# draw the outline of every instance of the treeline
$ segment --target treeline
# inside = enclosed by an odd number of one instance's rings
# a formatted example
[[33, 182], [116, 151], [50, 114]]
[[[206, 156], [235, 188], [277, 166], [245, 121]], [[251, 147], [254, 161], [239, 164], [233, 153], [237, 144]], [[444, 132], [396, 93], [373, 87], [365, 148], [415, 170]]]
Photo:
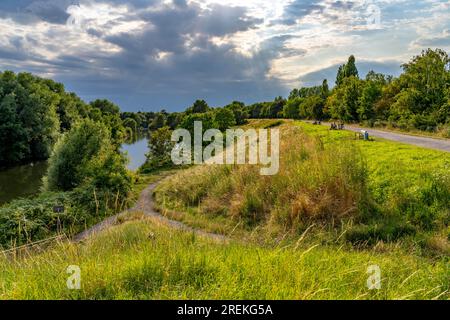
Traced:
[[126, 134], [120, 115], [120, 108], [107, 100], [97, 100], [88, 104], [82, 101], [77, 95], [65, 91], [64, 85], [48, 79], [43, 79], [28, 73], [22, 73], [16, 74], [10, 71], [0, 72], [0, 168], [26, 163], [48, 159], [56, 142], [62, 134], [69, 131], [79, 120], [88, 119], [102, 123], [111, 130], [111, 137], [114, 142], [120, 142]]
[[[434, 50], [428, 49], [402, 66], [404, 72], [397, 78], [371, 71], [364, 78], [360, 78], [354, 55], [350, 57], [347, 63], [339, 67], [334, 88], [330, 89], [326, 80], [319, 86], [307, 88], [293, 89], [287, 100], [279, 96], [272, 102], [259, 103], [246, 107], [251, 118], [284, 118], [322, 120], [333, 119], [348, 122], [359, 122], [371, 126], [383, 126], [388, 125], [406, 130], [420, 130], [434, 132], [444, 128], [448, 131], [450, 123], [450, 60], [448, 55], [445, 51], [438, 49]], [[450, 131], [445, 133], [450, 137]]]
[[[178, 128], [183, 128], [189, 130], [193, 135], [194, 129], [194, 123], [197, 121], [202, 123], [202, 127], [203, 133], [210, 129], [218, 129], [222, 131], [237, 125], [244, 125], [249, 117], [248, 111], [244, 103], [236, 101], [221, 108], [212, 108], [203, 100], [196, 100], [193, 105], [187, 108], [184, 112], [168, 114], [160, 113], [155, 114], [155, 118], [152, 122], [153, 127], [150, 127], [153, 131], [150, 136], [149, 143], [149, 152], [147, 156], [148, 160], [141, 169], [141, 172], [150, 172], [165, 167], [171, 166], [170, 152], [174, 145], [171, 141], [171, 131]], [[154, 126], [156, 121], [159, 126]]]

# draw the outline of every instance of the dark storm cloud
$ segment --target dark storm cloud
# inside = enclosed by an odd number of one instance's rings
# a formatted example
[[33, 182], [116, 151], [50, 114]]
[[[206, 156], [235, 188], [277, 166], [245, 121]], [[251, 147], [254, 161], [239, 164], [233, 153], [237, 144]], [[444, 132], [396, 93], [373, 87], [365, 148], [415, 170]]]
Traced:
[[12, 18], [14, 20], [19, 23], [28, 24], [40, 21], [44, 21], [56, 24], [64, 24], [67, 20], [69, 16], [66, 11], [66, 8], [74, 2], [71, 0], [17, 0], [0, 0], [0, 16]]
[[[241, 7], [231, 7], [217, 4], [202, 8], [198, 5], [181, 0], [177, 0], [171, 5], [164, 5], [159, 1], [136, 1], [108, 0], [115, 5], [128, 5], [129, 13], [112, 21], [106, 26], [89, 25], [86, 32], [99, 40], [119, 47], [120, 51], [105, 53], [74, 46], [73, 54], [67, 52], [51, 59], [24, 53], [23, 39], [10, 39], [9, 47], [0, 49], [0, 62], [3, 67], [19, 71], [27, 71], [43, 74], [54, 74], [53, 78], [66, 84], [67, 88], [78, 93], [87, 100], [103, 97], [110, 98], [127, 110], [166, 108], [170, 110], [182, 110], [198, 98], [206, 99], [211, 105], [222, 105], [234, 100], [242, 100], [249, 103], [273, 98], [288, 91], [278, 79], [268, 77], [272, 58], [304, 53], [300, 50], [289, 49], [284, 46], [291, 36], [275, 37], [266, 41], [250, 55], [244, 55], [230, 42], [218, 44], [213, 41], [213, 37], [223, 37], [258, 27], [263, 21], [248, 15], [246, 9]], [[33, 19], [39, 19], [56, 24], [64, 22], [67, 16], [57, 14], [68, 8], [53, 6], [57, 1], [18, 1], [22, 11], [15, 12], [11, 1], [7, 7], [3, 2], [3, 12], [16, 18], [24, 12], [23, 8], [32, 8]], [[109, 35], [104, 32], [110, 29], [119, 21], [139, 21], [145, 25], [137, 31]], [[55, 53], [62, 33], [51, 30], [41, 36], [47, 39], [55, 39], [44, 48]], [[43, 48], [43, 43], [35, 43], [35, 47]], [[37, 41], [30, 37], [28, 43]], [[67, 6], [73, 3], [67, 0]]]
[[290, 25], [294, 25], [300, 20], [305, 17], [315, 14], [321, 14], [325, 17], [330, 20], [336, 20], [340, 17], [329, 12], [336, 11], [345, 11], [353, 9], [355, 6], [355, 2], [351, 1], [336, 1], [327, 3], [323, 0], [295, 0], [288, 4], [285, 8], [281, 19], [276, 20], [274, 23], [277, 24]]
[[323, 0], [295, 0], [286, 6], [284, 10], [283, 17], [278, 21], [280, 24], [291, 25], [296, 24], [297, 20], [298, 20], [315, 12], [320, 12], [324, 9], [324, 5], [322, 4]]

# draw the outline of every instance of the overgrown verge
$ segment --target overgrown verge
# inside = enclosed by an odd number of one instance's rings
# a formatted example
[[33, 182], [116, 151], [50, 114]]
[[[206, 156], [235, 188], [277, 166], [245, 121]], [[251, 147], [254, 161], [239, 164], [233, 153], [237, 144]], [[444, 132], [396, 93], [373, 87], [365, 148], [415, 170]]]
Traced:
[[159, 203], [171, 203], [174, 209], [185, 209], [191, 207], [198, 207], [199, 212], [212, 216], [225, 215], [250, 227], [261, 225], [275, 232], [302, 231], [311, 223], [327, 224], [332, 223], [338, 224], [343, 219], [359, 219], [373, 210], [367, 190], [367, 172], [366, 165], [358, 149], [349, 145], [345, 148], [324, 148], [320, 141], [301, 133], [298, 128], [283, 125], [280, 150], [281, 157], [279, 175], [260, 177], [258, 166], [199, 166], [182, 172], [166, 180], [157, 190], [156, 198]]
[[380, 242], [391, 242], [406, 238], [412, 238], [427, 250], [429, 246], [440, 247], [439, 254], [448, 254], [450, 174], [445, 168], [445, 154], [383, 141], [363, 144], [364, 142], [354, 140], [349, 132], [331, 132], [318, 126], [304, 125], [299, 129], [290, 124], [282, 126], [280, 170], [278, 175], [267, 177], [260, 176], [257, 166], [199, 166], [179, 173], [163, 182], [156, 191], [156, 199], [161, 209], [175, 218], [196, 224], [200, 223], [217, 231], [228, 233], [235, 232], [235, 225], [243, 226], [248, 230], [265, 231], [273, 235], [300, 234], [312, 224], [331, 231], [332, 236], [359, 246], [372, 246]]
[[[63, 243], [38, 254], [31, 252], [20, 257], [5, 258], [0, 255], [0, 299], [239, 299], [292, 299], [296, 300], [313, 299], [447, 299], [449, 292], [448, 267], [444, 260], [431, 263], [427, 260], [408, 255], [400, 251], [386, 252], [366, 252], [348, 251], [341, 248], [302, 244], [295, 246], [262, 247], [252, 244], [242, 244], [235, 242], [224, 244], [189, 233], [171, 229], [154, 218], [141, 221], [130, 221], [95, 236], [84, 244]], [[371, 290], [367, 289], [367, 268], [371, 265], [378, 265], [381, 270], [381, 290]], [[71, 265], [79, 266], [81, 273], [81, 290], [68, 290], [66, 269]]]

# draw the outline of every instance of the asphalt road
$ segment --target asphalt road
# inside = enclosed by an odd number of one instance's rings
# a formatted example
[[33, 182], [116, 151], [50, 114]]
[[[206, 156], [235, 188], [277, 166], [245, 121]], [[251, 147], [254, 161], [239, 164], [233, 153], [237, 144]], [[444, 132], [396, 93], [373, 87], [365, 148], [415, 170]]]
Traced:
[[[378, 130], [379, 129], [364, 128], [356, 126], [352, 126], [346, 125], [345, 129], [350, 131], [357, 132], [364, 130], [368, 131], [370, 136], [372, 136], [394, 141], [396, 141], [408, 144], [422, 147], [432, 149], [443, 151], [450, 152], [450, 139], [438, 139], [426, 137], [416, 136], [386, 131]], [[323, 125], [330, 126], [330, 123], [323, 123]]]

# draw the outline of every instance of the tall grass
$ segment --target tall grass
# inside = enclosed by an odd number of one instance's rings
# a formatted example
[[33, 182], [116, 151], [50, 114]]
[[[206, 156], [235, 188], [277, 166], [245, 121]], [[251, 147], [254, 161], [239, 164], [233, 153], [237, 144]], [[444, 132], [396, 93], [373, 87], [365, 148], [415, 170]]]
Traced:
[[[296, 122], [287, 122], [281, 127], [280, 171], [278, 175], [271, 177], [260, 176], [257, 166], [198, 166], [182, 172], [164, 181], [156, 191], [157, 202], [164, 213], [193, 225], [207, 227], [211, 230], [224, 233], [235, 232], [236, 225], [280, 235], [303, 232], [312, 223], [336, 229], [345, 222], [345, 237], [340, 237], [341, 232], [335, 232], [332, 236], [347, 240], [358, 245], [376, 245], [379, 241], [388, 242], [406, 238], [424, 248], [424, 252], [438, 251], [447, 256], [450, 251], [450, 157], [449, 153], [430, 150], [379, 139], [370, 142], [355, 140], [353, 133], [345, 131], [330, 131], [325, 127]], [[249, 127], [256, 125], [250, 122]]]
[[[400, 252], [384, 253], [347, 251], [341, 248], [312, 245], [293, 245], [285, 247], [261, 247], [251, 244], [243, 244], [236, 242], [224, 243], [197, 236], [191, 233], [170, 229], [155, 218], [139, 221], [130, 221], [102, 233], [83, 244], [60, 243], [50, 250], [40, 253], [30, 253], [20, 257], [0, 257], [0, 299], [434, 299], [448, 299], [449, 282], [447, 265], [442, 261], [430, 265], [426, 260], [408, 256]], [[368, 290], [366, 283], [368, 265], [380, 265], [382, 285], [380, 290]], [[81, 290], [69, 290], [66, 285], [68, 275], [65, 271], [69, 265], [78, 265], [81, 270]]]
[[261, 223], [270, 228], [277, 228], [285, 232], [291, 230], [303, 229], [312, 222], [322, 224], [334, 223], [339, 224], [342, 219], [357, 218], [371, 209], [367, 189], [367, 170], [365, 162], [358, 149], [351, 145], [337, 148], [325, 148], [320, 140], [301, 133], [299, 129], [291, 126], [281, 126], [280, 172], [273, 176], [261, 176], [258, 166], [245, 165], [237, 166], [198, 166], [179, 173], [164, 181], [157, 189], [156, 198], [159, 203], [170, 203], [180, 211], [196, 205], [201, 213], [208, 215], [223, 215], [252, 227]]

